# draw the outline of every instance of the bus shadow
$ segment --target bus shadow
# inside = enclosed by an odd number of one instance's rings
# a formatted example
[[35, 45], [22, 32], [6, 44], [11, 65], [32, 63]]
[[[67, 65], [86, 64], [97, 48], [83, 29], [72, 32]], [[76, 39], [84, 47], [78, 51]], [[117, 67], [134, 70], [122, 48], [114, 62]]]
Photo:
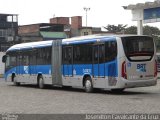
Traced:
[[45, 88], [44, 89], [40, 89], [37, 85], [29, 84], [21, 84], [20, 86], [12, 85], [14, 84], [8, 86], [16, 87], [27, 88], [37, 89], [42, 90], [54, 90], [65, 91], [78, 92], [84, 92], [84, 90], [79, 88], [68, 87], [64, 86], [66, 87], [53, 86], [49, 85], [45, 85]]
[[128, 90], [121, 92], [117, 92], [107, 91], [107, 94], [114, 95], [139, 95], [152, 94], [147, 92], [143, 92], [137, 91], [139, 92], [135, 91], [126, 91]]
[[[153, 93], [146, 92], [136, 91], [128, 91], [126, 90], [122, 92], [113, 92], [109, 90], [98, 89], [94, 89], [94, 92], [92, 93], [87, 93], [90, 94], [100, 94], [115, 95], [140, 95], [155, 94]], [[66, 87], [60, 87], [48, 85], [47, 84], [43, 90], [56, 90], [70, 92], [82, 92], [80, 93], [84, 92], [85, 94], [85, 90], [81, 88], [69, 87], [64, 86]], [[23, 87], [27, 88], [40, 89], [37, 85], [29, 84], [21, 84], [20, 86], [10, 85], [8, 86], [19, 87]]]

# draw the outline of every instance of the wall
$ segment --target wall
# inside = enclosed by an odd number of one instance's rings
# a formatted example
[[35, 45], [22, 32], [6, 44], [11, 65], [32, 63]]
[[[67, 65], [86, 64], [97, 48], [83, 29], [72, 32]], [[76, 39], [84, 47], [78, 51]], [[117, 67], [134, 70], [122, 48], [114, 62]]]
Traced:
[[73, 29], [77, 29], [82, 28], [82, 17], [80, 16], [75, 16], [71, 17], [71, 28]]
[[5, 65], [6, 64], [2, 63], [2, 56], [6, 54], [4, 52], [0, 52], [0, 78], [3, 77]]
[[50, 19], [50, 23], [55, 24], [60, 24], [69, 25], [69, 17], [55, 17]]
[[33, 25], [28, 25], [20, 26], [18, 30], [18, 34], [22, 34], [31, 33], [38, 32], [39, 30], [39, 25], [37, 24]]
[[87, 28], [87, 30], [84, 26], [84, 28], [80, 30], [80, 35], [83, 36], [88, 34], [84, 34], [87, 33], [89, 34], [87, 35], [91, 35], [92, 33], [92, 29], [91, 28]]

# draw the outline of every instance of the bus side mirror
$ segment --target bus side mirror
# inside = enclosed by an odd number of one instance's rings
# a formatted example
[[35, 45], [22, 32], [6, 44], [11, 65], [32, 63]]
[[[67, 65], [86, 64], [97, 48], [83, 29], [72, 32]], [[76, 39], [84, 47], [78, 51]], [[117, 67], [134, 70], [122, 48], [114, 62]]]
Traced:
[[2, 58], [2, 62], [5, 63], [7, 59], [7, 56], [5, 54]]

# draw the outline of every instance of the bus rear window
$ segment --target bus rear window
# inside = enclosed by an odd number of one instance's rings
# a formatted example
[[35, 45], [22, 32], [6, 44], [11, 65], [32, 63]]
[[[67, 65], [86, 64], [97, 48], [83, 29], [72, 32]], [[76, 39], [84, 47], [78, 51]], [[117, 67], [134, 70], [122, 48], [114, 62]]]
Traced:
[[147, 61], [151, 60], [154, 54], [154, 43], [152, 38], [147, 36], [131, 36], [133, 37], [129, 36], [131, 37], [122, 37], [123, 49], [124, 47], [125, 54], [127, 58], [131, 61]]

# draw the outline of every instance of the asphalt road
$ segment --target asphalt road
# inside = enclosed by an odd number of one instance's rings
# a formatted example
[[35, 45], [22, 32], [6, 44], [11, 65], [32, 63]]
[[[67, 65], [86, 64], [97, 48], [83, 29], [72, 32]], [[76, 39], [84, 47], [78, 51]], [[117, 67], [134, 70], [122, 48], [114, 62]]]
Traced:
[[68, 89], [60, 88], [47, 87], [47, 89], [40, 89], [33, 85], [28, 85], [18, 86], [20, 87], [15, 86], [11, 83], [7, 83], [2, 79], [0, 79], [0, 113], [6, 113], [29, 114], [83, 114], [90, 113], [103, 114], [118, 113], [122, 114], [127, 113], [148, 113], [146, 114], [155, 113], [160, 113], [160, 82], [159, 80], [157, 86], [139, 88], [135, 88], [127, 89], [122, 93], [117, 94], [106, 91], [103, 91], [99, 90], [94, 93], [85, 93], [83, 90], [79, 89], [72, 88]]

